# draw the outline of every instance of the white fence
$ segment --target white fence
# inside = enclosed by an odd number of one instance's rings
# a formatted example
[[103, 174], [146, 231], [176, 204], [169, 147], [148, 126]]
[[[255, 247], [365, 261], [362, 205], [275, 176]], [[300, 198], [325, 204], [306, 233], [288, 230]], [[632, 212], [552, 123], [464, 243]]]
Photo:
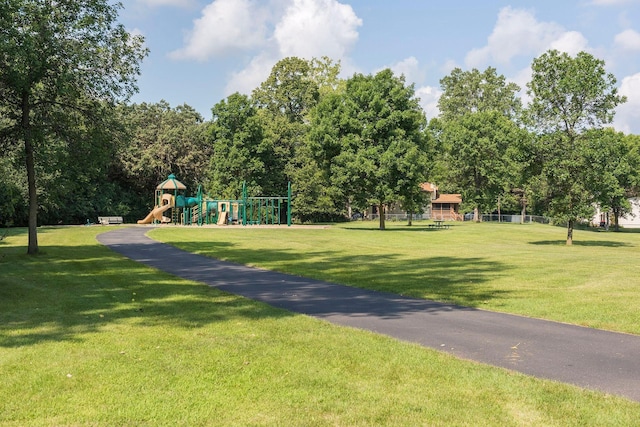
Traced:
[[[487, 214], [482, 214], [482, 222], [494, 222], [517, 223], [532, 223], [549, 224], [551, 219], [541, 216], [529, 215], [521, 216], [523, 215], [509, 215]], [[468, 215], [465, 215], [465, 220], [473, 220], [473, 216], [469, 217]]]
[[[516, 223], [533, 223], [548, 224], [550, 223], [550, 219], [546, 217], [533, 215], [524, 215], [524, 221], [522, 215], [499, 214], [481, 214], [481, 222], [493, 222]], [[385, 220], [390, 221], [408, 221], [409, 216], [406, 213], [402, 214], [385, 214]], [[427, 220], [432, 219], [429, 213], [423, 214], [415, 214], [412, 216], [412, 220]], [[378, 220], [380, 215], [374, 214], [363, 219], [367, 220]], [[473, 215], [468, 213], [463, 216], [465, 221], [473, 221]], [[358, 217], [353, 220], [361, 220], [364, 218]]]
[[[385, 221], [408, 221], [409, 216], [405, 213], [403, 214], [385, 214]], [[415, 214], [412, 216], [412, 220], [426, 220], [430, 219], [430, 214]], [[379, 220], [379, 214], [373, 214], [364, 219], [369, 220]], [[361, 219], [363, 218], [358, 218]]]

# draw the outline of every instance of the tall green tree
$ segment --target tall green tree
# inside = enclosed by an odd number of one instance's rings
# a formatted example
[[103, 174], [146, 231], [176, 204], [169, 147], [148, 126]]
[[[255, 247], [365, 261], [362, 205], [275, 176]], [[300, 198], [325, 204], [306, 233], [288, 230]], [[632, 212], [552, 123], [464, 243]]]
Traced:
[[490, 67], [482, 72], [476, 69], [465, 71], [457, 68], [439, 81], [443, 92], [439, 100], [440, 117], [430, 123], [430, 129], [434, 134], [440, 148], [435, 154], [434, 178], [445, 188], [462, 194], [465, 205], [474, 209], [474, 220], [480, 221], [479, 210], [493, 210], [500, 198], [508, 197], [511, 189], [518, 185], [516, 177], [522, 175], [522, 166], [519, 161], [518, 149], [522, 147], [528, 136], [515, 125], [521, 111], [521, 102], [518, 94], [520, 87], [498, 74], [495, 68]]
[[520, 88], [516, 83], [506, 81], [504, 75], [498, 75], [495, 68], [490, 67], [482, 72], [474, 68], [468, 72], [456, 67], [451, 73], [440, 80], [440, 85], [443, 93], [439, 99], [438, 104], [441, 119], [447, 121], [462, 117], [469, 113], [496, 111], [509, 118], [517, 118], [521, 109], [521, 101], [518, 95]]
[[402, 77], [397, 77], [388, 69], [372, 75], [357, 74], [347, 80], [344, 91], [322, 100], [313, 118], [312, 126], [316, 129], [311, 133], [318, 156], [328, 169], [332, 183], [343, 190], [349, 202], [361, 207], [377, 205], [380, 216], [379, 229], [385, 230], [385, 206], [409, 194], [409, 188], [417, 186], [425, 180], [427, 161], [423, 130], [426, 124], [424, 113], [420, 107], [413, 86], [407, 86]]
[[619, 231], [619, 218], [632, 212], [632, 207], [629, 199], [638, 195], [638, 190], [640, 186], [640, 154], [637, 136], [627, 136], [610, 128], [591, 130], [584, 134], [588, 145], [587, 162], [594, 170], [596, 177], [596, 184], [594, 190], [595, 198], [600, 208], [613, 215], [613, 223], [615, 231]]
[[131, 105], [120, 108], [120, 118], [127, 132], [118, 145], [116, 164], [117, 170], [111, 175], [115, 180], [151, 201], [156, 185], [166, 179], [169, 174], [173, 173], [189, 188], [195, 191], [195, 185], [204, 183], [208, 176], [207, 172], [210, 159], [213, 150], [206, 136], [207, 127], [202, 116], [192, 107], [186, 104], [173, 108], [164, 100], [157, 103], [144, 103]]
[[565, 134], [560, 132], [537, 135], [535, 139], [536, 148], [541, 166], [541, 175], [538, 182], [540, 187], [538, 197], [542, 198], [546, 214], [556, 220], [567, 224], [567, 235], [566, 244], [571, 246], [573, 238], [573, 230], [576, 222], [581, 219], [590, 219], [594, 213], [594, 207], [597, 201], [595, 196], [598, 179], [598, 175], [592, 165], [588, 161], [591, 148], [589, 141], [583, 137], [578, 137], [571, 139]]
[[126, 98], [136, 90], [135, 80], [139, 72], [139, 64], [146, 54], [142, 37], [130, 35], [117, 21], [118, 12], [122, 5], [108, 0], [2, 0], [0, 11], [0, 109], [4, 116], [1, 122], [0, 137], [12, 144], [21, 144], [23, 148], [29, 195], [29, 236], [27, 253], [37, 254], [38, 195], [36, 184], [36, 158], [48, 135], [54, 133], [61, 137], [66, 133], [55, 112], [75, 111], [88, 116], [103, 109], [95, 106], [111, 104]]
[[111, 212], [109, 205], [115, 195], [109, 192], [107, 183], [109, 168], [117, 147], [113, 142], [119, 132], [120, 126], [112, 109], [107, 106], [95, 105], [101, 112], [95, 111], [91, 118], [77, 111], [65, 111], [52, 106], [50, 114], [57, 114], [56, 125], [59, 130], [45, 135], [36, 159], [36, 164], [39, 187], [39, 221], [46, 223], [56, 223], [75, 224], [84, 223], [88, 219]]
[[585, 161], [589, 147], [584, 138], [584, 132], [590, 129], [595, 129], [612, 122], [616, 106], [626, 101], [617, 92], [615, 77], [606, 71], [604, 62], [585, 52], [580, 52], [574, 57], [556, 50], [550, 50], [534, 60], [532, 64], [532, 79], [528, 84], [528, 93], [532, 98], [528, 112], [529, 124], [539, 132], [544, 163], [542, 172], [548, 189], [548, 206], [550, 215], [567, 223], [567, 245], [571, 245], [573, 240], [573, 231], [576, 221], [589, 215], [594, 201], [595, 185], [597, 181], [593, 176], [593, 169]]
[[335, 217], [335, 204], [329, 202], [334, 192], [327, 178], [319, 169], [308, 146], [307, 136], [309, 131], [310, 115], [321, 98], [329, 95], [340, 88], [341, 82], [338, 77], [340, 65], [325, 57], [308, 60], [291, 56], [282, 60], [275, 64], [269, 77], [252, 94], [259, 108], [259, 114], [264, 132], [264, 136], [273, 146], [276, 162], [270, 168], [269, 178], [273, 188], [265, 188], [276, 194], [283, 194], [288, 180], [292, 183], [292, 189], [295, 195], [292, 208], [295, 216], [301, 220], [324, 220]]
[[25, 208], [26, 192], [26, 184], [23, 176], [16, 167], [16, 159], [17, 153], [9, 153], [5, 152], [4, 156], [0, 157], [0, 226], [25, 225], [27, 218], [27, 209]]
[[265, 108], [275, 115], [283, 114], [290, 122], [303, 122], [305, 116], [311, 108], [317, 104], [319, 97], [319, 88], [317, 82], [313, 80], [312, 66], [311, 62], [297, 57], [288, 57], [277, 62], [272, 69], [270, 75], [258, 88], [253, 91], [252, 98], [260, 108]]
[[519, 186], [523, 167], [520, 154], [523, 146], [528, 138], [528, 133], [499, 111], [485, 111], [474, 113], [468, 113], [455, 120], [445, 122], [441, 137], [447, 152], [447, 177], [450, 187], [461, 193], [466, 205], [473, 207], [476, 221], [479, 211], [493, 210], [497, 206], [499, 198], [503, 197]]
[[306, 118], [310, 111], [317, 103], [320, 95], [318, 83], [314, 79], [314, 74], [311, 61], [296, 57], [288, 57], [279, 61], [274, 65], [268, 78], [257, 88], [252, 92], [252, 97], [259, 109], [259, 114], [264, 132], [264, 138], [268, 140], [274, 150], [276, 163], [270, 166], [270, 177], [272, 181], [280, 183], [274, 188], [265, 190], [284, 195], [288, 181], [293, 181], [295, 186], [294, 176], [299, 168], [296, 164], [296, 150], [305, 137], [308, 127]]
[[213, 119], [210, 125], [209, 138], [213, 148], [213, 155], [209, 167], [209, 178], [208, 191], [217, 196], [238, 199], [242, 194], [242, 183], [246, 182], [252, 196], [263, 194], [268, 184], [271, 168], [274, 163], [274, 151], [270, 140], [264, 138], [264, 132], [257, 108], [251, 99], [245, 95], [235, 93], [217, 104], [212, 109]]

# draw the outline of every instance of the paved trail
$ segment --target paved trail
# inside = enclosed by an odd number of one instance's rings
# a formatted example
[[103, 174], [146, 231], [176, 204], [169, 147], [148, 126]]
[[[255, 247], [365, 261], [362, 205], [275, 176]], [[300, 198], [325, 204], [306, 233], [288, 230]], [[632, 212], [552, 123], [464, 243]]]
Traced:
[[145, 237], [148, 227], [132, 227], [99, 234], [98, 240], [115, 251], [134, 260], [184, 278], [205, 283], [225, 291], [295, 312], [309, 315], [338, 324], [377, 332], [470, 359], [540, 377], [564, 382], [623, 396], [640, 402], [640, 336], [616, 333], [547, 321], [450, 305], [350, 287], [237, 265], [189, 253]]

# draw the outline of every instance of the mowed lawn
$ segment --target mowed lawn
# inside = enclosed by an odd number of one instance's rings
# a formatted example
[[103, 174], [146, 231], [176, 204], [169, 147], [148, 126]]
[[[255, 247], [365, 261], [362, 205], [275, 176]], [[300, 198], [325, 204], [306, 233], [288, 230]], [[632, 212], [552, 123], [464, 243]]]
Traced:
[[[26, 257], [26, 231], [13, 228], [0, 246], [0, 426], [339, 426], [492, 425], [535, 426], [634, 425], [640, 417], [639, 403], [466, 361], [428, 349], [364, 331], [340, 327], [224, 293], [201, 284], [182, 280], [128, 260], [99, 245], [94, 237], [109, 227], [40, 228], [41, 255]], [[383, 233], [349, 225], [327, 229], [169, 228], [151, 231], [151, 236], [212, 255], [362, 286], [367, 282], [398, 292], [511, 311], [517, 306], [526, 307], [525, 295], [538, 283], [549, 294], [564, 269], [551, 265], [547, 282], [537, 282], [531, 272], [518, 273], [515, 267], [542, 262], [536, 256], [527, 261], [523, 254], [553, 251], [558, 262], [564, 256], [577, 270], [576, 261], [590, 252], [633, 256], [639, 234], [577, 233], [585, 244], [567, 248], [559, 244], [563, 232], [552, 227], [473, 224], [438, 232], [398, 227]], [[623, 292], [612, 281], [600, 285], [600, 300], [605, 300], [610, 292]], [[498, 256], [510, 246], [522, 265]], [[613, 314], [606, 321], [616, 329], [623, 329]], [[622, 311], [638, 299], [623, 298]], [[521, 284], [508, 287], [509, 279], [521, 278]], [[556, 289], [577, 287], [573, 281]], [[543, 302], [531, 301], [532, 309]]]
[[565, 246], [566, 228], [537, 224], [453, 223], [448, 230], [430, 230], [425, 222], [408, 227], [403, 223], [390, 223], [386, 231], [378, 231], [376, 222], [353, 222], [323, 229], [227, 227], [223, 228], [165, 228], [152, 231], [150, 236], [193, 252], [250, 265], [366, 288], [480, 308], [560, 321], [597, 328], [640, 334], [640, 233], [624, 232], [575, 231], [573, 246]]

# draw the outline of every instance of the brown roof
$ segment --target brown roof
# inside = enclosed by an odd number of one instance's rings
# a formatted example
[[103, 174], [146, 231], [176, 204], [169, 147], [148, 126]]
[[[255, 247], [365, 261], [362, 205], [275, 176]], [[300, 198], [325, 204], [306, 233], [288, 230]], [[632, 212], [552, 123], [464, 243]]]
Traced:
[[462, 199], [461, 194], [440, 194], [438, 198], [433, 200], [432, 199], [432, 203], [443, 203], [458, 204], [462, 203]]
[[436, 185], [431, 183], [426, 182], [421, 184], [420, 185], [421, 189], [426, 192], [432, 192], [437, 191], [437, 187]]

